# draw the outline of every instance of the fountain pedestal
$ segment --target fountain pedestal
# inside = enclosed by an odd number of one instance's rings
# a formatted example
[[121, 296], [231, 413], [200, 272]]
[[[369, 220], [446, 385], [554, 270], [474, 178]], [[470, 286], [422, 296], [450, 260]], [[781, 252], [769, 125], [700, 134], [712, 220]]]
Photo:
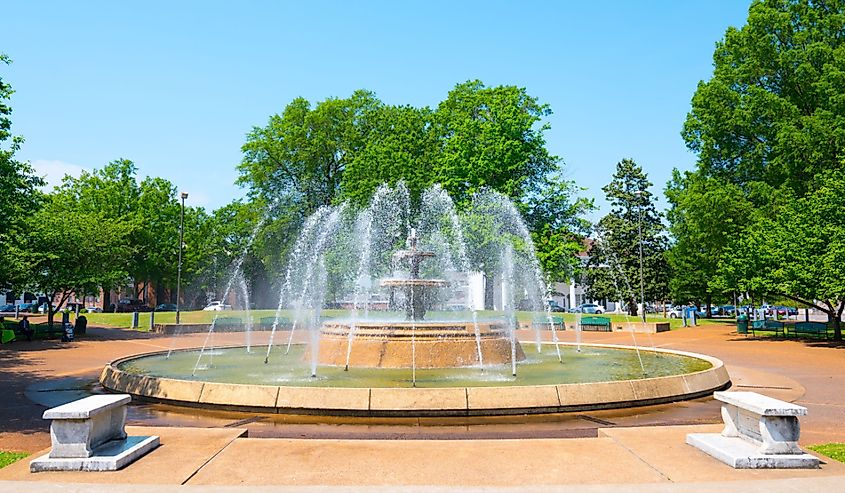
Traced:
[[[503, 325], [487, 322], [478, 322], [479, 336], [475, 336], [475, 324], [471, 322], [368, 322], [355, 324], [326, 322], [322, 327], [318, 360], [321, 365], [344, 366], [348, 363], [350, 367], [383, 368], [442, 368], [476, 366], [480, 364], [478, 353], [480, 345], [484, 365], [502, 365], [511, 363], [511, 342]], [[517, 362], [526, 358], [517, 342], [516, 351]], [[349, 351], [349, 330], [355, 330], [351, 351]]]

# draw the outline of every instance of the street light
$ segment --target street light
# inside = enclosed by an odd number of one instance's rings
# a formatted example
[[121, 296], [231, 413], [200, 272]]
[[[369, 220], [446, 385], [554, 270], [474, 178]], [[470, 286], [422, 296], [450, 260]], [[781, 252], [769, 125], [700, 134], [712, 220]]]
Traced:
[[180, 325], [180, 299], [181, 279], [182, 257], [182, 252], [184, 247], [183, 238], [185, 200], [189, 197], [187, 192], [181, 192], [181, 208], [180, 215], [179, 238], [178, 263], [177, 272], [176, 320], [176, 324]]
[[640, 198], [638, 201], [638, 227], [639, 249], [640, 286], [642, 318], [644, 325], [646, 322], [646, 311], [644, 299], [644, 284], [643, 261], [643, 250], [642, 227], [642, 197], [645, 192], [641, 190], [637, 190], [633, 194]]

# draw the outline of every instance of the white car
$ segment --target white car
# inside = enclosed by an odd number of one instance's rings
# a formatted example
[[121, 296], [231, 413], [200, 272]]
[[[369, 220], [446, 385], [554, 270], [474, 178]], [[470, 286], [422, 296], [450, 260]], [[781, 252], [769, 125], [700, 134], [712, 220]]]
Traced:
[[99, 307], [95, 306], [90, 306], [85, 308], [86, 312], [91, 313], [101, 313], [102, 311], [103, 310]]
[[203, 308], [203, 311], [219, 311], [230, 310], [232, 309], [231, 305], [224, 304], [222, 301], [211, 301], [208, 305]]

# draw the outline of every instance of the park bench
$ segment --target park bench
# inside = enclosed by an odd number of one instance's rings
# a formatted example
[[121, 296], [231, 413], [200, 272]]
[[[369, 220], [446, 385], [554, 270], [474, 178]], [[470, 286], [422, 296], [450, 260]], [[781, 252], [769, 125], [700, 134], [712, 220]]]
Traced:
[[219, 317], [214, 323], [216, 330], [228, 330], [239, 329], [243, 327], [244, 323], [241, 318], [233, 317]]
[[51, 420], [50, 430], [52, 447], [49, 453], [34, 460], [29, 464], [32, 472], [55, 470], [114, 470], [119, 469], [159, 445], [159, 437], [128, 437], [124, 429], [127, 410], [126, 405], [132, 398], [127, 394], [110, 395], [94, 395], [46, 410], [42, 418]]
[[801, 336], [803, 335], [828, 338], [828, 328], [826, 323], [818, 322], [798, 322], [790, 327], [793, 334], [797, 336]]
[[784, 323], [779, 321], [771, 320], [754, 320], [750, 328], [752, 335], [755, 336], [757, 332], [773, 332], [777, 335], [784, 336]]
[[[544, 317], [540, 318], [537, 318], [532, 321], [532, 327], [540, 329], [550, 330], [550, 322], [548, 317]], [[551, 316], [551, 322], [556, 330], [565, 330], [565, 326], [563, 317], [559, 316]]]
[[[276, 317], [262, 317], [259, 321], [260, 327], [265, 330], [271, 330], [276, 320]], [[282, 330], [290, 328], [292, 324], [288, 318], [284, 317], [279, 317], [278, 320], [277, 330]]]
[[687, 443], [736, 468], [818, 468], [819, 459], [804, 452], [798, 445], [800, 430], [798, 418], [807, 414], [807, 408], [752, 392], [714, 392], [714, 398], [722, 402], [721, 413], [725, 426], [721, 434], [687, 434]]
[[611, 321], [609, 317], [593, 316], [582, 316], [580, 323], [581, 330], [596, 331], [611, 331]]

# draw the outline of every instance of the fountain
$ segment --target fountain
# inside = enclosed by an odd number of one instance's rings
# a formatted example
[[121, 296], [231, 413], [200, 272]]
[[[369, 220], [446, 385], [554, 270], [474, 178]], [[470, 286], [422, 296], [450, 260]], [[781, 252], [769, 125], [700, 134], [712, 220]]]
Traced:
[[[651, 404], [703, 396], [730, 383], [722, 361], [708, 356], [653, 348], [628, 347], [561, 342], [544, 300], [549, 293], [528, 230], [511, 200], [493, 191], [477, 193], [460, 215], [448, 194], [438, 185], [424, 191], [416, 201], [401, 183], [394, 187], [380, 186], [368, 206], [360, 210], [349, 204], [319, 208], [305, 223], [288, 260], [273, 324], [264, 332], [253, 329], [242, 342], [230, 333], [200, 347], [140, 355], [114, 361], [105, 368], [100, 380], [106, 388], [157, 401], [194, 406], [219, 407], [277, 413], [358, 416], [465, 416], [543, 413]], [[531, 339], [530, 351], [524, 350], [519, 335]], [[253, 350], [264, 343], [267, 351]], [[280, 324], [283, 315], [291, 323]]]
[[[450, 284], [444, 279], [420, 278], [420, 265], [424, 259], [436, 257], [435, 252], [418, 250], [416, 229], [412, 228], [407, 241], [408, 248], [395, 252], [393, 256], [398, 262], [408, 262], [408, 277], [383, 279], [379, 284], [383, 287], [402, 290], [405, 298], [405, 321], [327, 321], [322, 324], [318, 362], [323, 365], [376, 368], [449, 368], [465, 366], [482, 366], [482, 361], [494, 365], [511, 363], [511, 345], [507, 328], [498, 323], [473, 320], [459, 321], [424, 321], [431, 290], [446, 287]], [[526, 356], [517, 344], [516, 360], [523, 360]]]

